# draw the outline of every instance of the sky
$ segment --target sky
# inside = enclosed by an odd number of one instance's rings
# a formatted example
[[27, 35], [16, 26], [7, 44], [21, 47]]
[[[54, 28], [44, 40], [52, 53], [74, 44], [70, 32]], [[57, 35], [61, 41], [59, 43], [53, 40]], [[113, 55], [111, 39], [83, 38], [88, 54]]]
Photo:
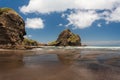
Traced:
[[13, 9], [18, 13], [19, 13], [22, 18], [23, 18], [25, 22], [25, 26], [27, 34], [26, 36], [31, 39], [36, 40], [43, 43], [47, 43], [56, 40], [61, 31], [62, 31], [65, 29], [69, 29], [74, 33], [80, 35], [82, 43], [88, 45], [120, 45], [120, 4], [120, 0], [0, 0], [0, 8], [4, 7], [8, 7]]

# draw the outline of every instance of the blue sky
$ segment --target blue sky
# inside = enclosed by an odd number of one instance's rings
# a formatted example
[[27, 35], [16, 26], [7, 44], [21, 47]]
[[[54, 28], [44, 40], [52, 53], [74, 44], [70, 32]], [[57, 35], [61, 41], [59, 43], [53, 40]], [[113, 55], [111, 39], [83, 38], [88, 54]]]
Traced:
[[65, 29], [69, 28], [71, 31], [75, 33], [80, 35], [82, 42], [83, 43], [89, 45], [120, 45], [120, 36], [119, 38], [120, 30], [120, 1], [118, 0], [74, 0], [50, 0], [0, 0], [0, 7], [8, 7], [12, 8], [20, 14], [23, 18], [26, 24], [27, 37], [36, 40], [40, 42], [47, 43], [47, 42], [56, 40], [59, 33]]

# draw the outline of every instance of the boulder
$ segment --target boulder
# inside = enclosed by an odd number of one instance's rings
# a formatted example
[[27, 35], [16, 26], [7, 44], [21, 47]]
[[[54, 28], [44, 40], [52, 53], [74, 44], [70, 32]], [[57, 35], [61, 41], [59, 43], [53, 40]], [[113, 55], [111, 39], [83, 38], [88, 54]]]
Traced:
[[18, 13], [13, 10], [9, 8], [0, 8], [0, 47], [7, 46], [11, 46], [15, 45], [13, 46], [21, 45], [24, 38], [24, 35], [26, 35], [25, 28], [25, 23], [22, 18]]
[[49, 45], [52, 46], [81, 46], [81, 37], [80, 39], [79, 35], [72, 33], [69, 29], [65, 29], [67, 30], [62, 31], [59, 35], [56, 41], [50, 43]]

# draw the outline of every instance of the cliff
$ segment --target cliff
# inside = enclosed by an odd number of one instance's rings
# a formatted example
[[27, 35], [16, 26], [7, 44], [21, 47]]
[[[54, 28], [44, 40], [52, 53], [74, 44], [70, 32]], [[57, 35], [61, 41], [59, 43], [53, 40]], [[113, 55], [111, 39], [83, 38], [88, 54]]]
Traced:
[[54, 46], [81, 46], [81, 37], [80, 39], [79, 35], [72, 33], [69, 29], [65, 29], [67, 30], [62, 31], [59, 35], [56, 41], [50, 43], [47, 45]]
[[3, 47], [16, 46], [21, 45], [24, 38], [23, 36], [26, 35], [25, 28], [25, 24], [23, 20], [19, 14], [13, 10], [9, 8], [0, 8], [0, 48]]

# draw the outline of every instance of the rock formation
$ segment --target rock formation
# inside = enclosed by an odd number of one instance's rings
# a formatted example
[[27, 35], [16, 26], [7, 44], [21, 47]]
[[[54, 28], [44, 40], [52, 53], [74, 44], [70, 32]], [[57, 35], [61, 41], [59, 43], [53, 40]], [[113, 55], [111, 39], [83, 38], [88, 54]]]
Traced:
[[22, 18], [20, 17], [18, 13], [17, 13], [13, 10], [9, 8], [0, 8], [0, 47], [3, 46], [1, 47], [6, 46], [21, 45], [24, 38], [23, 36], [26, 35], [25, 28], [25, 24]]
[[64, 30], [64, 31], [59, 34], [61, 35], [59, 35], [57, 40], [49, 44], [51, 46], [81, 46], [81, 37], [80, 39], [79, 35], [73, 33], [68, 29]]

